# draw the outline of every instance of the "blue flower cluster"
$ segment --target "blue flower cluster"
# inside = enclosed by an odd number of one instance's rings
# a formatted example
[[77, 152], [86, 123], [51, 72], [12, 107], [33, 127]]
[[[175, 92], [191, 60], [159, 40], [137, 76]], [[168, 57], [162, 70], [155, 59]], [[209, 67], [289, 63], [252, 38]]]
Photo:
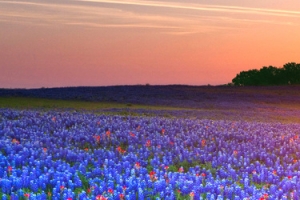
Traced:
[[142, 117], [103, 115], [88, 112], [68, 111], [54, 111], [0, 109], [0, 199], [130, 199], [262, 199], [297, 199], [300, 195], [300, 147], [299, 124], [264, 123], [237, 121], [168, 118], [158, 117]]

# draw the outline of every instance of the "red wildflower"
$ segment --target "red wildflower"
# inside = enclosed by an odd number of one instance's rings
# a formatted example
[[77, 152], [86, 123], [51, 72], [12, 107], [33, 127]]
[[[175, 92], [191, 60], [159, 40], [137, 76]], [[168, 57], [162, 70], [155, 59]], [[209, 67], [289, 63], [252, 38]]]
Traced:
[[146, 145], [146, 147], [150, 147], [151, 145], [151, 141], [149, 140], [147, 140]]
[[161, 134], [164, 135], [165, 131], [164, 127], [161, 131]]
[[97, 195], [96, 198], [96, 200], [106, 200], [109, 199], [101, 195]]
[[189, 196], [193, 198], [195, 194], [194, 192], [190, 192]]
[[124, 200], [125, 199], [125, 195], [123, 194], [119, 194], [119, 196], [120, 200]]
[[14, 139], [13, 138], [12, 143], [17, 144], [21, 143], [16, 139]]
[[109, 188], [108, 191], [108, 193], [113, 194], [114, 193], [113, 189]]
[[24, 196], [25, 198], [29, 198], [30, 196], [30, 194], [29, 193], [25, 193]]
[[291, 180], [292, 178], [292, 176], [288, 176], [288, 179]]
[[131, 137], [135, 137], [135, 134], [131, 132], [129, 133]]
[[108, 129], [108, 131], [106, 131], [106, 136], [110, 138], [111, 133]]
[[153, 171], [152, 171], [148, 174], [150, 175], [150, 179], [153, 181], [154, 181], [158, 178], [154, 175], [157, 174]]
[[206, 174], [205, 173], [201, 173], [202, 178], [203, 177], [206, 177]]
[[128, 188], [125, 186], [122, 187], [123, 191], [124, 191]]
[[234, 156], [237, 156], [238, 155], [238, 151], [236, 150], [234, 150], [233, 153]]
[[149, 171], [149, 175], [152, 176], [156, 174], [155, 171], [151, 171], [150, 173]]
[[60, 186], [60, 190], [64, 190], [65, 187], [64, 186]]
[[206, 141], [207, 140], [203, 139], [201, 141], [201, 145], [203, 148], [206, 144]]
[[119, 146], [118, 145], [117, 150], [120, 154], [123, 154], [127, 151], [125, 150], [121, 148], [123, 147]]
[[134, 167], [137, 169], [141, 168], [140, 167], [140, 163], [138, 162], [136, 162]]
[[269, 195], [265, 193], [265, 194], [262, 195], [264, 196], [260, 197], [265, 200], [269, 198]]
[[97, 143], [100, 143], [100, 136], [99, 135], [95, 135], [94, 137]]
[[181, 172], [179, 173], [184, 172], [184, 168], [182, 167], [181, 166], [178, 170], [178, 172]]
[[10, 174], [12, 171], [12, 167], [10, 166], [9, 165], [7, 169]]

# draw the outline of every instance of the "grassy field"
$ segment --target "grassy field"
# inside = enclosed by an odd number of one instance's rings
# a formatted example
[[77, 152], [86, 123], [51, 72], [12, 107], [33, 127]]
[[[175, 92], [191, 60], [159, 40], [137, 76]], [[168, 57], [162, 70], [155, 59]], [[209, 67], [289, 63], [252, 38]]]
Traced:
[[6, 108], [27, 109], [45, 109], [62, 108], [83, 109], [90, 110], [94, 110], [106, 108], [113, 108], [111, 107], [117, 108], [126, 107], [126, 105], [120, 104], [109, 103], [105, 103], [77, 101], [60, 100], [48, 99], [31, 98], [21, 97], [0, 97], [0, 107], [2, 108]]
[[[67, 100], [47, 99], [37, 98], [17, 97], [0, 97], [0, 108], [4, 108], [27, 109], [63, 109], [86, 110], [91, 110], [95, 111], [99, 110], [116, 108], [123, 109], [129, 108], [134, 110], [135, 109], [139, 109], [160, 110], [173, 110], [184, 109], [182, 108], [169, 107], [161, 106], [139, 105], [127, 104], [123, 103], [105, 102], [92, 102], [76, 100]], [[183, 110], [188, 110], [187, 108]]]
[[[0, 97], [0, 108], [27, 109], [35, 109], [50, 110], [54, 109], [89, 111], [105, 114], [110, 114], [142, 116], [157, 116], [157, 112], [163, 113], [158, 116], [171, 117], [198, 118], [204, 119], [229, 120], [262, 121], [269, 122], [297, 123], [300, 123], [300, 112], [294, 112], [300, 110], [300, 103], [295, 103], [292, 104], [283, 102], [281, 103], [272, 103], [265, 107], [265, 102], [264, 104], [257, 103], [255, 107], [252, 107], [245, 110], [238, 108], [233, 108], [211, 107], [194, 109], [190, 108], [184, 108], [168, 106], [141, 105], [110, 102], [92, 102], [76, 100], [69, 100], [47, 99], [23, 97]], [[174, 111], [179, 111], [183, 114], [174, 114]], [[263, 104], [263, 107], [259, 106]]]

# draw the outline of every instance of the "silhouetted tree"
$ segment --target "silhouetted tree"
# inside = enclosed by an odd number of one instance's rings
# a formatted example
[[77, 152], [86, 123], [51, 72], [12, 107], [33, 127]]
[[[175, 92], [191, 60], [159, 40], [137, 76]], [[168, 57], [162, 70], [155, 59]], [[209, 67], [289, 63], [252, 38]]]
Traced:
[[243, 71], [236, 75], [236, 76], [232, 81], [233, 85], [242, 86], [248, 86], [269, 85], [281, 85], [296, 84], [300, 84], [300, 64], [299, 64], [292, 62], [293, 63], [288, 63], [283, 66], [283, 68], [277, 68], [273, 66], [265, 67], [267, 66], [265, 66], [259, 70], [254, 69], [246, 71]]
[[271, 66], [267, 67], [264, 67], [259, 70], [259, 76], [260, 84], [258, 85], [278, 85], [278, 79], [276, 79], [276, 75], [280, 72], [278, 72], [279, 70], [278, 68]]
[[243, 71], [235, 77], [232, 81], [234, 85], [259, 85], [259, 79], [258, 75], [259, 71], [255, 69], [254, 69], [247, 71]]
[[288, 63], [283, 66], [284, 71], [283, 73], [284, 83], [287, 84], [299, 84], [300, 82], [300, 64], [297, 64], [293, 62], [292, 63]]

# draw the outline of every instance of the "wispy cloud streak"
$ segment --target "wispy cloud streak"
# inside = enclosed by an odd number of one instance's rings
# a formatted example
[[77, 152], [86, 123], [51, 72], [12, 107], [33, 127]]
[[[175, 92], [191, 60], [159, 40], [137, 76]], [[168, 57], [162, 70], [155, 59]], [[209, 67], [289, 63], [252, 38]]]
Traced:
[[149, 1], [133, 0], [129, 1], [109, 0], [77, 0], [80, 1], [86, 2], [107, 3], [113, 4], [132, 5], [142, 6], [161, 7], [179, 9], [183, 9], [196, 10], [203, 11], [222, 12], [243, 13], [266, 15], [282, 16], [293, 17], [300, 17], [300, 11], [283, 10], [275, 9], [254, 8], [250, 7], [229, 6], [211, 5], [196, 4], [190, 3], [167, 2], [159, 1]]
[[166, 22], [175, 20], [171, 17], [165, 16], [158, 16], [143, 14], [142, 15], [116, 8], [107, 8], [99, 6], [100, 7], [72, 4], [62, 4], [44, 3], [28, 2], [6, 1], [0, 1], [0, 5], [8, 5], [6, 4], [21, 5], [22, 8], [15, 6], [13, 10], [10, 7], [6, 8], [0, 6], [0, 21], [9, 21], [19, 23], [31, 23], [36, 20], [38, 24], [47, 23], [45, 24], [53, 23], [57, 23], [71, 25], [77, 25], [95, 27], [103, 27], [136, 28], [156, 28], [160, 29], [179, 28], [172, 25], [166, 27]]
[[[6, 1], [0, 0], [0, 22], [24, 23], [26, 24], [47, 25], [58, 24], [96, 28], [135, 28], [147, 29], [145, 28], [157, 29], [162, 33], [181, 35], [212, 31], [238, 28], [237, 24], [263, 23], [267, 24], [288, 25], [297, 25], [297, 18], [300, 18], [300, 11], [268, 9], [244, 7], [199, 4], [184, 2], [186, 3], [175, 2], [131, 0], [124, 1], [116, 0], [82, 0], [54, 2], [44, 1]], [[165, 8], [165, 9], [171, 9], [170, 12], [144, 12], [134, 6]], [[283, 17], [290, 20], [276, 20], [275, 17]], [[228, 17], [227, 13], [234, 13], [239, 14]], [[194, 12], [185, 12], [185, 10], [198, 11]], [[122, 5], [132, 5], [130, 8]], [[257, 15], [261, 15], [266, 16], [258, 18]], [[181, 10], [184, 12], [176, 12]]]

